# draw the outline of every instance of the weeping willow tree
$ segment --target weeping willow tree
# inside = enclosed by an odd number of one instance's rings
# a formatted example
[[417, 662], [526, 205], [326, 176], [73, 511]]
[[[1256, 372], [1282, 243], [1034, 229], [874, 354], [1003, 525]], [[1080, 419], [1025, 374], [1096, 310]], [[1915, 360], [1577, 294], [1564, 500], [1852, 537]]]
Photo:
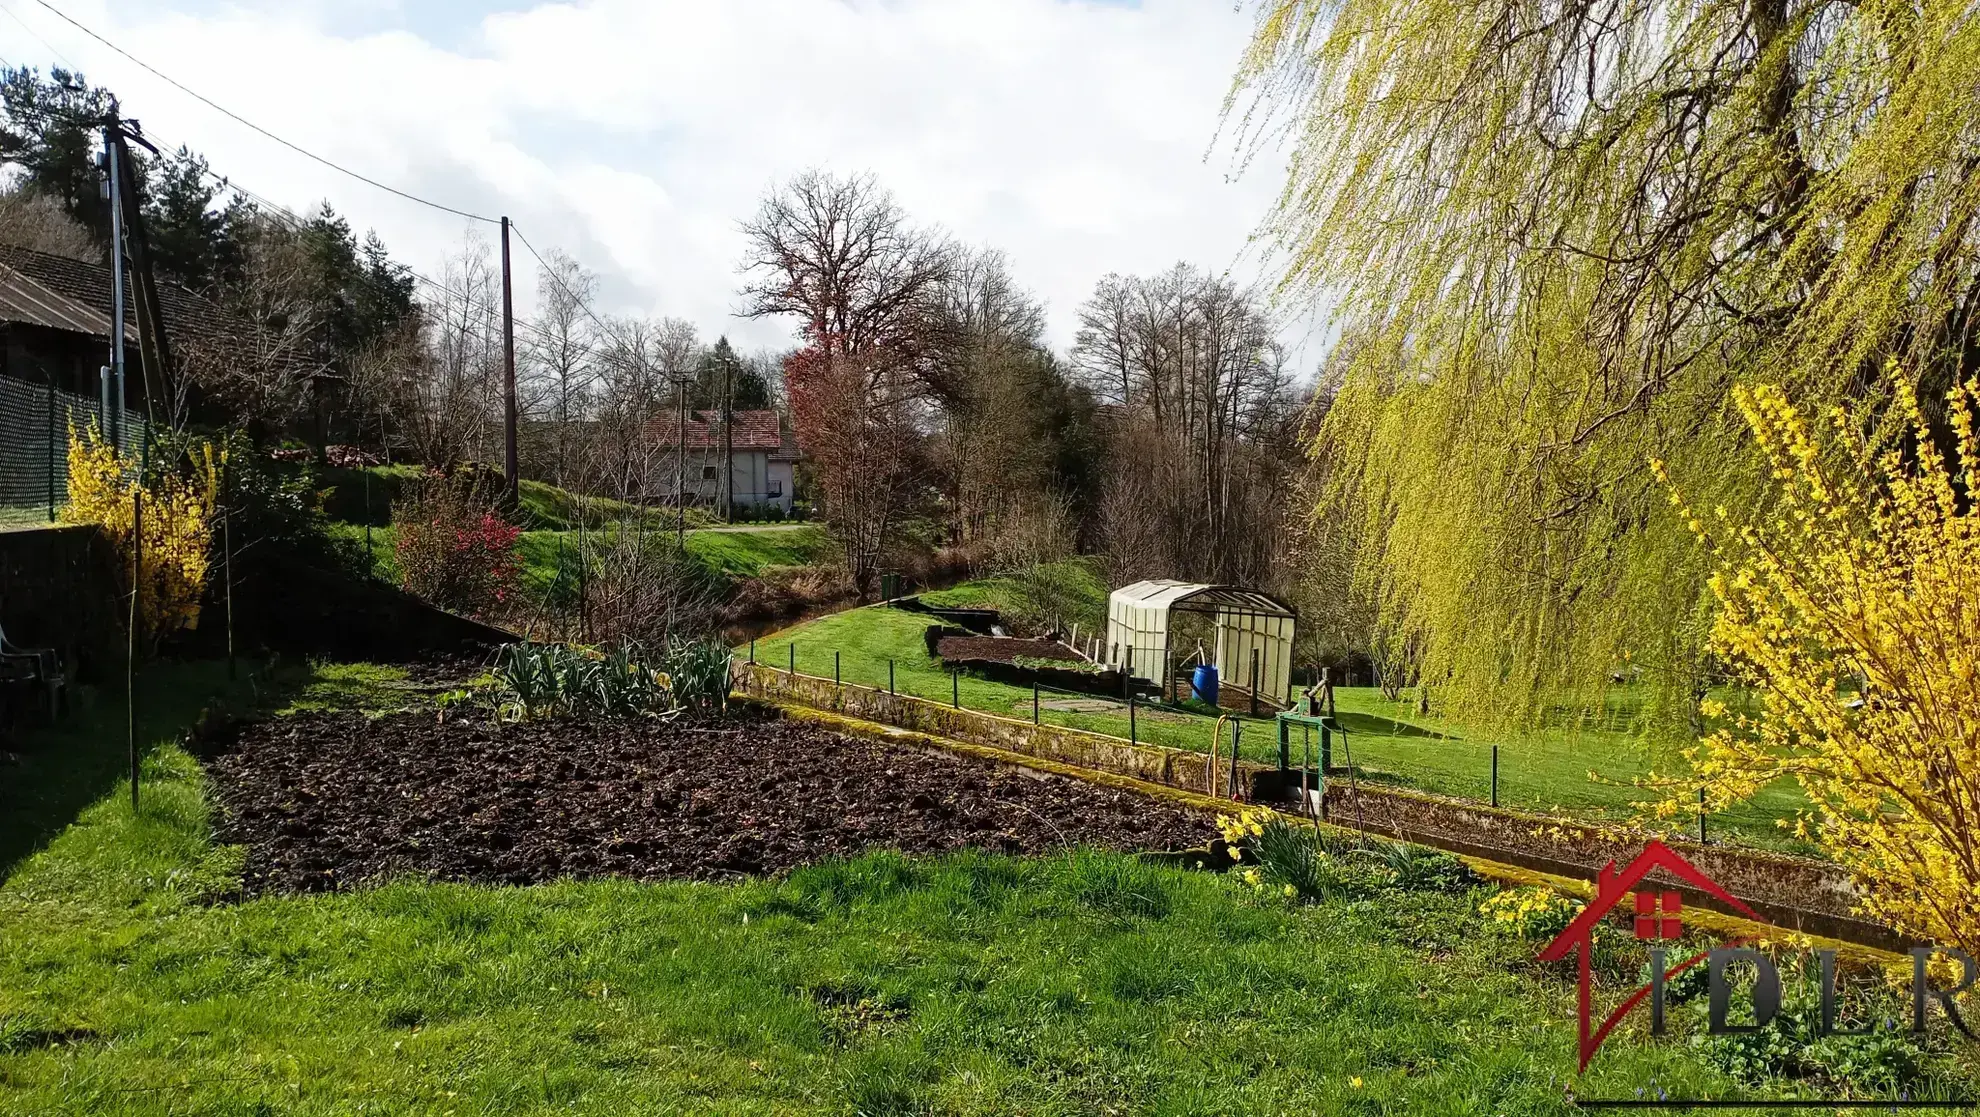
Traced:
[[1975, 212], [1980, 200], [1980, 16], [1966, 0], [1264, 0], [1226, 112], [1247, 149], [1288, 140], [1290, 173], [1267, 231], [1286, 264], [1281, 297], [1328, 293], [1339, 307], [1338, 396], [1314, 443], [1325, 519], [1354, 524], [1354, 593], [1378, 603], [1377, 647], [1403, 649], [1452, 715], [1483, 724], [1532, 721], [1565, 696], [1589, 704], [1618, 675], [1653, 683], [1652, 718], [1676, 725], [1705, 674], [1707, 560], [1669, 509], [1645, 461], [1660, 457], [1695, 503], [1751, 511], [1767, 498], [1769, 472], [1729, 399], [1734, 383], [1766, 379], [1810, 406], [1878, 392], [1882, 366], [1896, 360], [1928, 400], [1980, 363], [1980, 273]]

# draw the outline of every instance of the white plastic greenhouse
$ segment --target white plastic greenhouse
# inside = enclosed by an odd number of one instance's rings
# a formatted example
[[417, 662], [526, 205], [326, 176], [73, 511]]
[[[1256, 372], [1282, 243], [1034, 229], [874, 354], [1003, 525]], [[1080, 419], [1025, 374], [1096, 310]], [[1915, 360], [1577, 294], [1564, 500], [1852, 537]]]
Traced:
[[1207, 614], [1214, 620], [1212, 661], [1225, 684], [1252, 690], [1255, 652], [1257, 673], [1256, 692], [1261, 701], [1274, 701], [1288, 695], [1296, 619], [1293, 609], [1267, 593], [1234, 586], [1148, 579], [1116, 589], [1110, 594], [1106, 661], [1136, 678], [1170, 687], [1169, 674], [1173, 666], [1194, 652], [1194, 647], [1171, 646], [1174, 613]]

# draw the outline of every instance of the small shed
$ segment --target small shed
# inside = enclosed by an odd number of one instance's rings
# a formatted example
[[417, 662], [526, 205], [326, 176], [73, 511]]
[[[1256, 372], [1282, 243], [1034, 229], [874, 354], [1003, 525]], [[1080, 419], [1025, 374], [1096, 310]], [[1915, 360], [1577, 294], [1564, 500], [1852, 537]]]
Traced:
[[1172, 665], [1194, 649], [1170, 646], [1174, 614], [1206, 614], [1213, 623], [1214, 663], [1221, 679], [1231, 686], [1252, 688], [1253, 655], [1258, 661], [1257, 695], [1261, 700], [1274, 701], [1288, 695], [1296, 616], [1291, 606], [1261, 591], [1228, 585], [1192, 583], [1170, 580], [1146, 580], [1115, 589], [1110, 596], [1106, 660], [1136, 678], [1168, 687]]

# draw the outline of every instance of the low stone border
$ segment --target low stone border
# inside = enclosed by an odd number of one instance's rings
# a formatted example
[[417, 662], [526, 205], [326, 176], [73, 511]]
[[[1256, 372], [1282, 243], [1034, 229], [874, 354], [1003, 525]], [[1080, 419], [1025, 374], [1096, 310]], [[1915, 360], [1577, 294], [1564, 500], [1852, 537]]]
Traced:
[[[1060, 766], [1163, 786], [1199, 798], [1207, 788], [1207, 754], [1129, 742], [1102, 734], [961, 709], [937, 702], [751, 664], [736, 665], [736, 690], [758, 700], [796, 705], [896, 727], [935, 738], [982, 746]], [[1351, 784], [1335, 779], [1326, 787], [1327, 817], [1334, 824], [1558, 876], [1590, 881], [1609, 861], [1625, 862], [1636, 853], [1636, 843], [1603, 836], [1595, 826], [1569, 818], [1501, 808], [1401, 788]], [[1777, 926], [1887, 950], [1902, 950], [1910, 944], [1892, 931], [1853, 914], [1856, 892], [1846, 874], [1831, 864], [1769, 852], [1672, 839], [1668, 844]], [[1241, 761], [1239, 787], [1250, 787], [1252, 774], [1275, 769]], [[1681, 888], [1689, 905], [1718, 907], [1710, 898]]]

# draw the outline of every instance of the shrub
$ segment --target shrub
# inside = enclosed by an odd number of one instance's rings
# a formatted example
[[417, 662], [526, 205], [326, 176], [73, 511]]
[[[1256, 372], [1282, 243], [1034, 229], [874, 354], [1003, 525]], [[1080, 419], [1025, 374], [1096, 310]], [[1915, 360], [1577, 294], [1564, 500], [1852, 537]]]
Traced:
[[[1980, 670], [1973, 639], [1980, 561], [1980, 513], [1971, 496], [1980, 474], [1980, 438], [1974, 427], [1980, 395], [1973, 380], [1954, 384], [1946, 398], [1954, 446], [1941, 447], [1912, 390], [1894, 368], [1889, 380], [1894, 407], [1875, 437], [1873, 419], [1833, 408], [1824, 437], [1777, 386], [1738, 387], [1734, 398], [1775, 471], [1775, 508], [1764, 517], [1738, 524], [1722, 505], [1710, 525], [1671, 487], [1670, 502], [1720, 562], [1710, 584], [1719, 606], [1710, 643], [1763, 698], [1760, 716], [1747, 716], [1707, 699], [1699, 711], [1726, 726], [1686, 753], [1694, 771], [1667, 781], [1659, 817], [1686, 815], [1701, 784], [1711, 811], [1723, 810], [1785, 775], [1796, 778], [1813, 807], [1799, 825], [1851, 872], [1861, 888], [1863, 912], [1910, 936], [1980, 951], [1980, 847], [1971, 839], [1980, 766]], [[1660, 461], [1651, 465], [1670, 486]]]
[[477, 617], [493, 616], [515, 598], [521, 572], [515, 544], [520, 531], [501, 517], [475, 484], [434, 477], [411, 488], [394, 508], [395, 555], [405, 589], [441, 607]]
[[[178, 464], [170, 454], [160, 454], [165, 466], [142, 474], [111, 445], [102, 440], [93, 422], [87, 429], [70, 428], [68, 502], [62, 514], [66, 522], [96, 524], [108, 536], [119, 557], [119, 570], [128, 583], [135, 572], [141, 629], [150, 642], [173, 632], [197, 627], [208, 572], [220, 471], [227, 455], [208, 441], [200, 444]], [[134, 560], [141, 554], [141, 568], [133, 572]]]

